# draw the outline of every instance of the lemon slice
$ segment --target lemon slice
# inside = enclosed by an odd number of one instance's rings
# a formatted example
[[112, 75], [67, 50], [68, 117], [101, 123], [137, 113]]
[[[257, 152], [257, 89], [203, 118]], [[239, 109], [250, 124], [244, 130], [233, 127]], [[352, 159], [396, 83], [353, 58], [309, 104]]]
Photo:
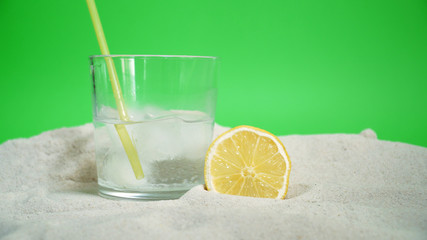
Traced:
[[226, 194], [255, 197], [280, 199], [284, 199], [286, 195], [288, 187], [291, 164], [289, 157], [284, 146], [276, 136], [264, 130], [249, 126], [239, 126], [224, 133], [214, 140], [210, 146], [205, 159], [205, 182], [208, 190]]

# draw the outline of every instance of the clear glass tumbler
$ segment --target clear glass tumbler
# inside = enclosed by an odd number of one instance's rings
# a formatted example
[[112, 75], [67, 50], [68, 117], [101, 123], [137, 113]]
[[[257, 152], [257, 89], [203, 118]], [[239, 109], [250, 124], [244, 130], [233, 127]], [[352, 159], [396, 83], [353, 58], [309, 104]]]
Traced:
[[[217, 57], [195, 56], [131, 55], [97, 55], [90, 57], [91, 73], [93, 84], [93, 117], [95, 129], [96, 158], [99, 192], [101, 196], [152, 200], [178, 198], [195, 185], [203, 184], [204, 158], [212, 139], [217, 93], [216, 83], [217, 75]], [[138, 169], [143, 171], [138, 175]]]

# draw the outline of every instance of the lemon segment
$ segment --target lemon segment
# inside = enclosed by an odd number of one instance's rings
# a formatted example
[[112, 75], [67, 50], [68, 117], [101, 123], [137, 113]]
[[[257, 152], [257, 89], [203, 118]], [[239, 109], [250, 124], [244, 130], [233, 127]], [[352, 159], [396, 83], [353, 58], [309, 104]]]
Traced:
[[228, 131], [218, 137], [211, 145], [207, 153], [205, 161], [205, 179], [207, 190], [227, 194], [254, 197], [284, 199], [286, 195], [288, 187], [291, 164], [289, 157], [284, 146], [278, 138], [272, 134], [264, 130], [249, 126], [239, 126]]

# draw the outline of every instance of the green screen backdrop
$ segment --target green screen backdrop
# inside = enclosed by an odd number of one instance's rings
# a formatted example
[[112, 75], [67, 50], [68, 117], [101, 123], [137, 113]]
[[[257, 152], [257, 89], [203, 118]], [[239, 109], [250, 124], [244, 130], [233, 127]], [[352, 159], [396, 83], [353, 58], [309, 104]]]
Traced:
[[[427, 4], [425, 0], [363, 0], [357, 1], [311, 0], [215, 1], [193, 0], [97, 0], [97, 5], [111, 54], [149, 54], [212, 55], [221, 57], [221, 66], [216, 121], [225, 126], [251, 125], [265, 129], [277, 135], [336, 133], [357, 133], [366, 128], [372, 128], [382, 140], [399, 141], [427, 147]], [[85, 0], [63, 1], [26, 1], [0, 0], [0, 48], [1, 84], [0, 105], [1, 109], [0, 142], [21, 137], [29, 137], [50, 129], [75, 126], [90, 122], [92, 118], [88, 55], [100, 54]]]

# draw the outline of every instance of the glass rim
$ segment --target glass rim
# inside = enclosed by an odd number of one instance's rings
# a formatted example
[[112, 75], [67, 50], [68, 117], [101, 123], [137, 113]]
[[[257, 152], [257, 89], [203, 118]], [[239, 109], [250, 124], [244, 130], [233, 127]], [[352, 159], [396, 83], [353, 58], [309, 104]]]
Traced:
[[141, 54], [112, 54], [108, 55], [90, 55], [89, 58], [94, 58], [113, 57], [144, 57], [151, 58], [149, 57], [158, 58], [194, 58], [213, 59], [218, 59], [218, 57], [214, 56], [205, 56], [185, 55], [159, 55]]

